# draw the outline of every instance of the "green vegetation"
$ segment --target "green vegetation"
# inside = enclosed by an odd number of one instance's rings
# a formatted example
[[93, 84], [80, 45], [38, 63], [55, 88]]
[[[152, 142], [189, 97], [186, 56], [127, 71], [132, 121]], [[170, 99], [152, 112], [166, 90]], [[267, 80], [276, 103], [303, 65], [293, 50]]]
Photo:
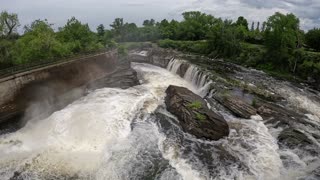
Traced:
[[206, 120], [206, 116], [197, 112], [196, 115], [196, 119], [203, 122], [204, 121]]
[[87, 24], [83, 24], [74, 17], [68, 20], [66, 25], [62, 27], [56, 32], [55, 32], [50, 23], [46, 20], [35, 20], [29, 25], [24, 26], [24, 31], [23, 35], [19, 35], [17, 31], [19, 25], [18, 15], [13, 13], [11, 14], [5, 11], [0, 14], [0, 68], [4, 68], [17, 65], [37, 62], [37, 61], [62, 59], [74, 56], [78, 54], [93, 52], [106, 48], [106, 43], [99, 41], [99, 34], [92, 32]]
[[119, 47], [118, 45], [118, 49], [116, 50], [118, 50], [118, 54], [121, 56], [126, 56], [127, 54], [127, 50], [125, 46], [120, 45]]
[[17, 14], [4, 11], [0, 14], [0, 69], [26, 63], [31, 63], [42, 60], [59, 59], [106, 48], [114, 48], [121, 44], [118, 50], [122, 55], [126, 54], [126, 49], [139, 48], [144, 46], [142, 42], [157, 42], [160, 47], [176, 49], [181, 51], [204, 55], [214, 58], [223, 58], [235, 63], [264, 70], [274, 75], [286, 78], [297, 79], [291, 77], [296, 76], [302, 79], [307, 79], [320, 82], [320, 51], [320, 28], [314, 28], [306, 33], [300, 29], [300, 21], [295, 15], [276, 13], [268, 18], [265, 22], [252, 22], [250, 26], [245, 17], [241, 16], [235, 22], [196, 11], [184, 12], [182, 21], [170, 20], [164, 20], [157, 22], [153, 19], [143, 20], [143, 26], [139, 27], [134, 23], [125, 22], [124, 18], [116, 18], [107, 30], [102, 23], [97, 27], [95, 32], [91, 31], [88, 24], [83, 23], [73, 17], [67, 21], [66, 25], [55, 30], [47, 20], [37, 20], [25, 27], [22, 35], [18, 34], [17, 29], [20, 25]]
[[255, 107], [257, 106], [257, 102], [255, 98], [253, 98], [251, 104], [254, 108]]
[[191, 108], [192, 109], [197, 110], [201, 108], [202, 108], [202, 103], [200, 101], [196, 101], [194, 102], [193, 102], [187, 105], [187, 107]]
[[311, 48], [317, 51], [320, 51], [320, 28], [315, 28], [311, 30], [306, 33], [305, 37], [307, 45]]

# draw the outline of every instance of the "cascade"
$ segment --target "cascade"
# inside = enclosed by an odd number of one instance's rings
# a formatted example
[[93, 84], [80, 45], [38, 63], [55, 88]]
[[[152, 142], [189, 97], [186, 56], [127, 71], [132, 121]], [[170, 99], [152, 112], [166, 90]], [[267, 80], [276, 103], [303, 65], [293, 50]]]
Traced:
[[[219, 110], [230, 126], [230, 136], [216, 141], [209, 141], [200, 139], [183, 132], [177, 124], [175, 117], [166, 110], [163, 103], [166, 88], [170, 85], [175, 85], [185, 87], [202, 96], [214, 94], [213, 88], [208, 94], [211, 84], [210, 75], [200, 70], [197, 66], [189, 65], [183, 78], [176, 75], [184, 61], [172, 59], [166, 69], [143, 63], [133, 63], [132, 68], [136, 70], [142, 84], [128, 89], [104, 88], [96, 90], [69, 105], [63, 109], [54, 113], [49, 117], [40, 121], [28, 122], [26, 126], [16, 132], [0, 136], [0, 179], [95, 179], [99, 180], [154, 179], [158, 180], [171, 179], [185, 180], [230, 179], [245, 180], [249, 179], [274, 180], [278, 179], [291, 180], [298, 178], [307, 180], [308, 175], [313, 173], [320, 164], [320, 159], [298, 149], [281, 149], [277, 143], [277, 137], [281, 129], [267, 127], [263, 122], [252, 119], [248, 120], [238, 118], [223, 110]], [[316, 115], [308, 115], [315, 125], [314, 127], [307, 126], [299, 127], [308, 137], [317, 142], [319, 119]], [[294, 91], [296, 98], [302, 97], [300, 91]], [[298, 101], [311, 101], [306, 95]], [[312, 108], [317, 106], [314, 101]], [[284, 85], [282, 89], [288, 89]]]

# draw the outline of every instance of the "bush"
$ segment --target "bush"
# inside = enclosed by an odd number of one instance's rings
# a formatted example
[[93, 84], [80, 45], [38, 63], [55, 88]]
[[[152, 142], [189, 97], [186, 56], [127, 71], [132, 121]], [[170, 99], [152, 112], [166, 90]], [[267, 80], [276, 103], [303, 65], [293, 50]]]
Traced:
[[158, 45], [163, 48], [170, 48], [185, 52], [189, 52], [199, 54], [206, 54], [206, 56], [209, 52], [208, 49], [208, 45], [207, 41], [177, 41], [166, 39], [164, 40], [160, 40], [158, 41]]

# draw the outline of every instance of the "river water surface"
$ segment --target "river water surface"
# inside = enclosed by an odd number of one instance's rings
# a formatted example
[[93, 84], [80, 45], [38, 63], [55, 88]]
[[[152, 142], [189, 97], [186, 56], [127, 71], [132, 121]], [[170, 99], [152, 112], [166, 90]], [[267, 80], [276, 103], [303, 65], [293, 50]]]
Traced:
[[[230, 136], [218, 141], [201, 140], [183, 132], [177, 125], [175, 117], [166, 111], [164, 105], [165, 90], [170, 85], [184, 86], [196, 93], [203, 96], [207, 93], [207, 81], [199, 79], [199, 83], [192, 82], [192, 78], [197, 72], [193, 68], [187, 71], [189, 75], [184, 79], [175, 74], [177, 63], [168, 64], [168, 70], [151, 65], [136, 63], [131, 66], [137, 71], [141, 85], [127, 89], [109, 88], [99, 89], [91, 92], [86, 96], [74, 102], [63, 109], [54, 113], [46, 119], [28, 122], [25, 127], [16, 132], [0, 136], [0, 179], [95, 179], [99, 180], [136, 179], [152, 179], [171, 180], [182, 179], [186, 180], [209, 179], [273, 179], [283, 179], [314, 178], [308, 174], [319, 166], [319, 158], [306, 156], [307, 160], [299, 158], [294, 151], [279, 148], [277, 144], [277, 129], [267, 127], [259, 118], [248, 120], [239, 119], [227, 112], [220, 111], [227, 121], [230, 127]], [[281, 158], [283, 154], [292, 157], [297, 165], [285, 167]], [[312, 162], [311, 166], [305, 162]]]

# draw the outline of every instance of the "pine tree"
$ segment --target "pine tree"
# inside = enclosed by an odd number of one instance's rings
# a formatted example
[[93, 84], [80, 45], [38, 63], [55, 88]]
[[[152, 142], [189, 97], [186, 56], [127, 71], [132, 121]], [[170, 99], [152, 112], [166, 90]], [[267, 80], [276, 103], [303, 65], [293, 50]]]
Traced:
[[254, 27], [255, 23], [253, 22], [252, 21], [251, 30], [252, 31], [254, 31]]

